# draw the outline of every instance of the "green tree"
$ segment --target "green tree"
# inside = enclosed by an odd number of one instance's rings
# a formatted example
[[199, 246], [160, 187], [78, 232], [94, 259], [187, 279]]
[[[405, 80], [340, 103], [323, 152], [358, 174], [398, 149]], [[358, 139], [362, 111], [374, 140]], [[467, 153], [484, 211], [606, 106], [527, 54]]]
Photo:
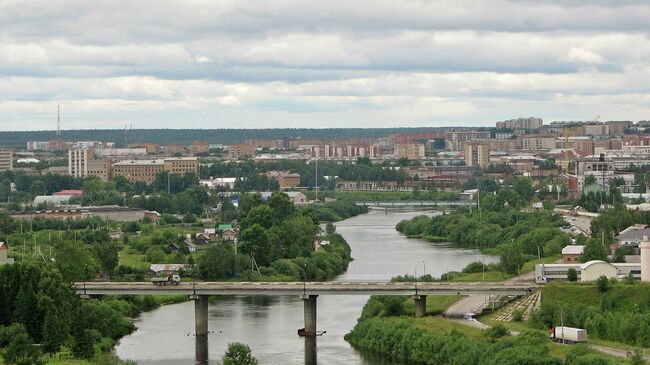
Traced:
[[586, 244], [581, 258], [581, 262], [587, 262], [593, 260], [606, 260], [608, 255], [608, 250], [606, 246], [600, 241], [596, 239], [589, 239]]
[[577, 276], [577, 272], [574, 268], [570, 268], [567, 273], [567, 277], [570, 282], [576, 282], [578, 278]]
[[110, 241], [94, 244], [93, 247], [93, 251], [95, 256], [100, 264], [102, 269], [108, 272], [112, 272], [117, 266], [119, 262], [118, 254], [119, 250], [116, 244]]
[[75, 357], [85, 359], [91, 359], [94, 355], [93, 338], [93, 334], [91, 330], [85, 329], [80, 333], [75, 336], [75, 340], [74, 344], [72, 348], [72, 352]]
[[271, 248], [269, 237], [267, 230], [258, 224], [255, 224], [241, 232], [240, 237], [241, 240], [240, 247], [242, 253], [254, 255], [255, 258], [258, 264], [266, 266], [271, 263], [272, 259], [269, 255]]
[[241, 343], [230, 343], [226, 352], [222, 360], [223, 365], [257, 365], [258, 361], [252, 354], [250, 347], [248, 345]]
[[268, 203], [275, 216], [278, 221], [283, 221], [295, 212], [295, 208], [288, 195], [284, 193], [280, 192], [276, 192], [271, 195]]
[[38, 365], [44, 362], [40, 359], [41, 353], [39, 348], [33, 344], [32, 340], [25, 329], [22, 325], [15, 325], [11, 331], [7, 346], [2, 351], [2, 357], [7, 364], [26, 365]]
[[47, 192], [47, 187], [43, 181], [41, 180], [36, 180], [31, 184], [30, 189], [30, 193], [34, 195], [45, 195]]
[[586, 176], [584, 180], [584, 186], [587, 186], [596, 183], [596, 177], [592, 174], [590, 174]]
[[43, 337], [42, 344], [44, 350], [51, 354], [59, 351], [66, 338], [66, 334], [63, 328], [64, 326], [63, 319], [57, 308], [54, 304], [51, 299], [48, 298], [45, 311], [45, 315], [43, 325]]

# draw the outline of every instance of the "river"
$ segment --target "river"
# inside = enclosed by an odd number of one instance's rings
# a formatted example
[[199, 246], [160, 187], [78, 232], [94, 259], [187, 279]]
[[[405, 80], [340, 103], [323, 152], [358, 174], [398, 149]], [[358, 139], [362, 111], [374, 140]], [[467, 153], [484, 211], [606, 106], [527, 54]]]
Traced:
[[[368, 297], [364, 296], [325, 296], [318, 297], [318, 329], [328, 331], [325, 335], [317, 338], [317, 343], [308, 342], [296, 335], [296, 329], [303, 327], [303, 304], [301, 299], [291, 296], [269, 297], [225, 296], [209, 302], [209, 322], [208, 351], [209, 364], [219, 364], [229, 342], [243, 342], [249, 345], [261, 364], [337, 364], [378, 365], [387, 363], [364, 355], [351, 347], [342, 337], [354, 326]], [[428, 273], [437, 276], [447, 271], [460, 270], [470, 262], [481, 260], [493, 263], [494, 257], [482, 255], [477, 251], [443, 247], [422, 240], [408, 239], [398, 233], [393, 227], [401, 220], [410, 218], [424, 212], [387, 212], [372, 210], [368, 213], [336, 223], [337, 231], [345, 237], [352, 249], [353, 259], [346, 273], [337, 277], [337, 281], [361, 281], [388, 280], [395, 275]], [[122, 359], [132, 359], [143, 365], [156, 364], [195, 364], [194, 305], [191, 301], [167, 306], [140, 315], [135, 321], [138, 330], [122, 339], [116, 349], [116, 354]]]

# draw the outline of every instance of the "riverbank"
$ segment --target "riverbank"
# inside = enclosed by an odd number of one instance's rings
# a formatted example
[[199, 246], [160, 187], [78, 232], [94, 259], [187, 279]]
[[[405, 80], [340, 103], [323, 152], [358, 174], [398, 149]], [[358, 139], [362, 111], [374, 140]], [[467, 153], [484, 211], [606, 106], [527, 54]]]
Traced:
[[[417, 271], [437, 275], [464, 267], [473, 261], [495, 262], [494, 258], [481, 254], [477, 251], [432, 245], [424, 240], [407, 239], [394, 229], [395, 223], [422, 213], [417, 212], [372, 211], [336, 223], [336, 232], [342, 235], [351, 247], [354, 258], [345, 272], [333, 279], [341, 282], [360, 281], [388, 281], [392, 277]], [[304, 364], [306, 355], [304, 339], [296, 336], [296, 329], [303, 327], [303, 302], [299, 297], [233, 296], [223, 296], [216, 302], [209, 303], [209, 329], [215, 332], [208, 336], [210, 363], [222, 355], [229, 342], [246, 342], [262, 364]], [[194, 331], [193, 302], [164, 306], [154, 311], [142, 314], [136, 321], [137, 331], [121, 340], [115, 353], [122, 358], [136, 360], [139, 365], [169, 365], [183, 363], [194, 363], [194, 337], [186, 335]], [[381, 360], [356, 350], [343, 338], [354, 326], [368, 297], [360, 295], [334, 296], [323, 295], [318, 297], [318, 329], [328, 332], [316, 340], [318, 363], [357, 365], [375, 365], [386, 364]]]
[[[411, 364], [441, 364], [445, 363], [466, 364], [519, 364], [530, 363], [555, 365], [585, 363], [583, 361], [602, 361], [598, 364], [622, 364], [621, 359], [599, 354], [593, 350], [580, 346], [563, 346], [551, 343], [541, 331], [526, 331], [516, 336], [511, 336], [508, 330], [500, 326], [485, 330], [465, 325], [459, 322], [428, 313], [424, 318], [415, 318], [405, 310], [406, 304], [405, 299], [396, 297], [372, 298], [368, 301], [357, 324], [345, 338], [356, 348], [378, 354], [385, 358]], [[445, 307], [452, 304], [448, 299], [442, 299], [438, 307]], [[439, 297], [429, 297], [428, 301], [436, 302]]]

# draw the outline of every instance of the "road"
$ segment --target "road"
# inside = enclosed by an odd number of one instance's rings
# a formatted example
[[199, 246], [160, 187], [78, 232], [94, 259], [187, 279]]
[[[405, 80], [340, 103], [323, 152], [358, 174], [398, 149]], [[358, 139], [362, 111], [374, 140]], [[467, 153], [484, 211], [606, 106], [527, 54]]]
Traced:
[[576, 228], [580, 231], [582, 231], [585, 235], [589, 236], [591, 233], [590, 226], [591, 228], [591, 217], [583, 216], [579, 216], [575, 217], [566, 215], [564, 218], [571, 226]]
[[122, 294], [155, 295], [159, 294], [182, 295], [325, 295], [424, 295], [468, 295], [472, 294], [487, 295], [523, 295], [534, 289], [535, 285], [531, 283], [489, 283], [413, 282], [194, 282], [184, 282], [177, 285], [158, 286], [148, 282], [80, 282], [75, 284], [77, 293], [84, 295], [117, 295]]

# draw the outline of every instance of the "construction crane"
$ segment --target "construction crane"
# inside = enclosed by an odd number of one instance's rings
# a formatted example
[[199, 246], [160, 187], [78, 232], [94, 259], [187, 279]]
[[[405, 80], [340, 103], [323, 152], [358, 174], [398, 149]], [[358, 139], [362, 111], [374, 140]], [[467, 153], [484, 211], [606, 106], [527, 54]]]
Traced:
[[[563, 128], [563, 135], [564, 139], [563, 146], [563, 160], [562, 165], [564, 173], [568, 173], [569, 162], [568, 149], [568, 141], [569, 135], [567, 126], [565, 125]], [[598, 121], [600, 119], [600, 115], [596, 115], [590, 120], [585, 123], [590, 123]]]

